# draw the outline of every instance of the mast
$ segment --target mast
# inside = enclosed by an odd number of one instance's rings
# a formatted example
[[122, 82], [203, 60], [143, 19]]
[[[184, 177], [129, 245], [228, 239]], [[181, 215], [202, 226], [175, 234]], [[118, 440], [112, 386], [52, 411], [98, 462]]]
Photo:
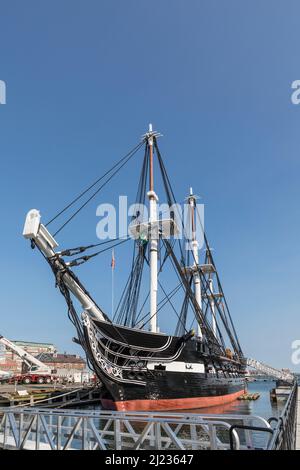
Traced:
[[[196, 198], [193, 194], [192, 188], [190, 188], [190, 194], [188, 198], [188, 202], [190, 206], [190, 215], [192, 235], [192, 239], [191, 244], [193, 256], [193, 264], [192, 269], [194, 286], [195, 298], [201, 310], [202, 308], [201, 283], [198, 266], [199, 262], [198, 243], [196, 236], [195, 213], [196, 202]], [[203, 335], [199, 323], [198, 324], [198, 337], [202, 339]]]
[[215, 306], [213, 288], [213, 279], [211, 278], [209, 278], [209, 288], [211, 292], [210, 297], [210, 302], [212, 318], [212, 330], [214, 334], [215, 338], [216, 336], [216, 323]]
[[[222, 297], [221, 293], [214, 293], [213, 278], [213, 277], [215, 273], [212, 269], [209, 273], [208, 284], [209, 289], [208, 296], [211, 312], [212, 330], [214, 334], [215, 338], [216, 336], [216, 322], [215, 301], [215, 297]], [[212, 249], [207, 246], [206, 254], [206, 258], [207, 266], [211, 266], [212, 267], [213, 265], [211, 257], [211, 250]]]
[[157, 215], [157, 206], [158, 198], [154, 190], [153, 154], [153, 142], [155, 134], [152, 129], [152, 124], [149, 124], [149, 130], [147, 134], [147, 139], [149, 147], [149, 190], [147, 194], [149, 201], [149, 223], [150, 231], [149, 235], [150, 247], [150, 332], [157, 332], [157, 277], [158, 255], [158, 238]]

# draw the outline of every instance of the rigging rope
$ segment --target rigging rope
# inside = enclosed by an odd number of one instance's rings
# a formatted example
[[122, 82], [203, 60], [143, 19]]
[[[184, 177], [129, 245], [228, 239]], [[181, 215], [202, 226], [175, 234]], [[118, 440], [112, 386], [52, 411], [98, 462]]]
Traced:
[[[240, 345], [234, 325], [230, 312], [224, 292], [221, 283], [216, 267], [215, 269], [215, 273], [218, 285], [219, 292], [221, 293], [225, 303], [226, 311], [223, 304], [223, 309], [224, 317], [221, 312], [219, 306], [217, 302], [216, 303], [217, 308], [224, 325], [229, 338], [233, 344], [232, 345], [242, 357], [243, 356], [243, 352]], [[203, 233], [206, 249], [211, 261], [211, 263], [215, 268], [215, 265], [211, 250], [208, 241], [202, 222], [198, 209], [197, 204], [196, 205], [196, 209], [199, 221], [200, 221], [202, 233]], [[233, 335], [232, 334], [228, 324], [227, 323], [227, 316], [228, 316], [230, 323], [232, 329]], [[213, 295], [209, 285], [208, 286], [211, 295]], [[198, 269], [201, 278], [200, 269]]]
[[97, 256], [102, 253], [112, 249], [113, 248], [124, 243], [128, 241], [131, 237], [126, 237], [128, 238], [124, 239], [117, 243], [97, 252], [90, 255], [88, 255], [76, 258], [70, 262], [66, 263], [68, 267], [71, 267], [78, 266]]
[[[216, 339], [213, 333], [209, 324], [205, 321], [202, 310], [198, 303], [190, 286], [187, 277], [183, 273], [180, 265], [172, 249], [170, 244], [167, 239], [163, 239], [164, 243], [170, 253], [172, 262], [179, 275], [181, 279], [185, 289], [188, 294], [199, 324], [202, 324], [206, 331], [206, 338], [208, 342], [209, 350], [212, 346], [216, 346]], [[221, 348], [221, 344], [217, 343], [218, 347]]]
[[116, 241], [120, 240], [120, 238], [114, 238], [116, 239], [112, 239], [97, 243], [98, 244], [89, 244], [91, 245], [77, 247], [64, 250], [60, 252], [57, 252], [55, 253], [61, 256], [74, 256], [78, 254], [82, 253], [87, 250], [93, 248], [100, 246]]
[[[177, 286], [167, 295], [158, 303], [158, 307], [155, 314], [156, 315], [170, 300], [181, 288], [182, 287], [181, 284]], [[149, 322], [154, 315], [151, 316], [151, 317], [147, 319], [147, 321], [142, 324], [140, 328], [141, 329], [143, 329]], [[139, 321], [140, 322], [150, 314], [150, 310], [147, 314], [142, 317]]]
[[[147, 242], [145, 242], [140, 238], [134, 242], [130, 274], [123, 291], [115, 313], [114, 318], [117, 318], [117, 322], [127, 326], [134, 326], [139, 294], [143, 272], [143, 267]], [[144, 217], [143, 210], [145, 202], [147, 177], [148, 173], [149, 159], [149, 144], [146, 142], [142, 168], [139, 180], [138, 188], [135, 200], [136, 211], [132, 216], [132, 224], [137, 224], [143, 221]]]
[[[185, 294], [179, 318], [176, 328], [175, 333], [176, 336], [180, 336], [184, 334], [185, 331], [188, 331], [186, 328], [187, 318], [189, 303], [189, 298], [188, 293], [185, 293]], [[194, 316], [192, 324], [189, 330], [190, 331], [191, 331], [193, 324], [195, 320], [195, 316]], [[193, 279], [191, 275], [190, 280], [190, 286], [191, 284]]]
[[184, 331], [182, 333], [180, 336], [183, 336], [184, 333], [188, 333], [188, 330], [186, 329], [186, 325], [182, 320], [181, 316], [179, 315], [178, 314], [173, 304], [170, 299], [170, 298], [164, 289], [160, 281], [158, 281], [159, 285], [163, 291], [170, 304], [178, 319], [178, 322], [181, 323], [182, 326]]
[[[124, 160], [125, 156], [122, 160], [122, 164], [120, 165], [121, 162], [114, 166], [115, 169], [117, 165], [118, 167], [101, 186], [78, 208], [63, 224], [54, 234], [54, 237], [63, 230], [63, 229], [90, 201], [104, 188], [107, 184], [128, 162], [137, 152], [143, 144], [143, 142], [142, 142], [130, 153], [128, 157]], [[107, 174], [111, 172], [113, 170], [111, 169]]]
[[46, 227], [49, 225], [61, 215], [74, 204], [89, 191], [99, 182], [104, 178], [120, 164], [129, 156], [134, 152], [135, 152], [140, 149], [144, 142], [143, 141], [138, 144], [123, 157], [110, 168], [105, 174], [100, 177], [86, 189], [80, 193], [77, 197], [68, 204], [57, 214], [49, 221], [46, 223]]

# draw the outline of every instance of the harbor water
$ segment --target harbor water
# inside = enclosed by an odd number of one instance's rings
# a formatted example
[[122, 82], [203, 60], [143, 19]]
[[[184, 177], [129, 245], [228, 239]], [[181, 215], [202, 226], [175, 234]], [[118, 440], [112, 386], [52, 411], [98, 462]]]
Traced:
[[[283, 401], [276, 403], [271, 402], [270, 397], [270, 393], [271, 389], [275, 388], [275, 381], [271, 380], [256, 380], [258, 381], [247, 383], [247, 390], [249, 394], [259, 393], [260, 397], [256, 400], [236, 400], [233, 402], [226, 405], [197, 409], [179, 410], [174, 412], [182, 412], [204, 414], [231, 414], [254, 415], [268, 419], [271, 417], [278, 417], [284, 407], [285, 401]], [[99, 405], [85, 407], [84, 409], [99, 409]]]
[[275, 381], [271, 380], [263, 381], [265, 380], [257, 380], [257, 381], [247, 383], [247, 391], [251, 394], [257, 393], [261, 396], [256, 400], [236, 400], [233, 402], [226, 405], [196, 410], [192, 411], [202, 414], [234, 414], [253, 415], [260, 416], [267, 419], [271, 417], [277, 417], [280, 415], [285, 403], [284, 400], [277, 403], [272, 402], [270, 399], [270, 393], [271, 389], [275, 388]]

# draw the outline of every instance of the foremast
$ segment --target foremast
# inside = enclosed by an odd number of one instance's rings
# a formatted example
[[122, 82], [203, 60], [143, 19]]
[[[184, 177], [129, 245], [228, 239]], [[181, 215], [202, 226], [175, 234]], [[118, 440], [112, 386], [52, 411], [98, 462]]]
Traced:
[[149, 130], [146, 136], [149, 147], [149, 190], [147, 194], [149, 201], [149, 235], [150, 257], [150, 332], [157, 332], [157, 288], [158, 280], [157, 282], [158, 270], [158, 238], [159, 236], [157, 223], [158, 219], [157, 209], [158, 197], [154, 190], [153, 152], [154, 137], [158, 134], [154, 132], [153, 133], [152, 124], [149, 124]]

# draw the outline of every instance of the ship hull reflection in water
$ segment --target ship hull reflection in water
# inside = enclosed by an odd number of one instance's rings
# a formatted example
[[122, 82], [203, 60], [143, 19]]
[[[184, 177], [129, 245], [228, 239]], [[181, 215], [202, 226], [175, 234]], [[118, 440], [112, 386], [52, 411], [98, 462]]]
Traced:
[[[279, 416], [284, 406], [285, 402], [273, 403], [270, 399], [270, 392], [272, 388], [274, 388], [275, 381], [270, 380], [266, 382], [253, 382], [248, 384], [247, 388], [249, 393], [260, 393], [260, 398], [254, 401], [240, 400], [235, 400], [227, 404], [216, 406], [211, 406], [206, 408], [192, 409], [182, 409], [175, 412], [182, 413], [209, 414], [223, 414], [230, 415], [228, 414], [258, 415], [267, 419], [272, 416], [276, 417]], [[97, 405], [87, 408], [96, 409], [102, 409], [101, 405]]]

